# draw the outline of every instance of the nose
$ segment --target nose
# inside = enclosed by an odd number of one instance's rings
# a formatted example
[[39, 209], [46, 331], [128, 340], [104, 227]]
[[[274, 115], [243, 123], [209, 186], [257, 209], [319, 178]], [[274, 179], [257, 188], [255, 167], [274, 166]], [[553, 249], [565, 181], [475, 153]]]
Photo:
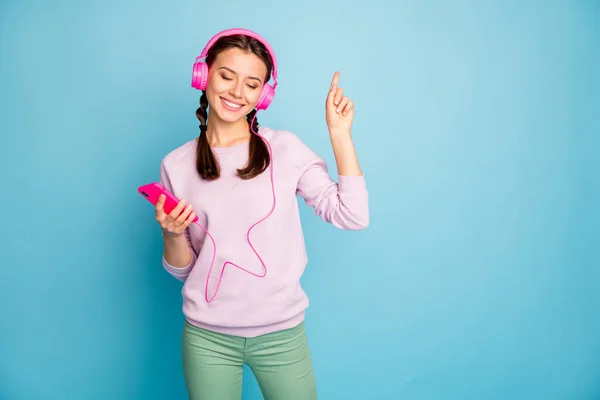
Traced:
[[231, 95], [237, 98], [241, 98], [242, 96], [243, 82], [242, 80], [235, 80], [230, 89], [230, 91]]

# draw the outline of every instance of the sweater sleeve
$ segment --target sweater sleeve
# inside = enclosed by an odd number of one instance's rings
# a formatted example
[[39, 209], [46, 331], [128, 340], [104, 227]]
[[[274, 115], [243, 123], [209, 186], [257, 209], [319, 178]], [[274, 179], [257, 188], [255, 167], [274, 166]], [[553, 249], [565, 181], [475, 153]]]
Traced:
[[338, 182], [334, 181], [331, 177], [324, 159], [314, 152], [295, 135], [291, 134], [288, 150], [293, 161], [300, 170], [300, 175], [297, 185], [297, 193], [304, 199], [306, 204], [315, 210], [315, 214], [325, 221], [340, 229], [351, 230], [359, 230], [367, 228], [369, 224], [369, 214], [368, 193], [364, 174], [359, 176], [348, 176], [338, 175]]
[[[190, 237], [189, 228], [184, 231], [184, 235], [188, 244], [189, 252], [190, 250], [191, 259], [190, 263], [186, 266], [182, 268], [178, 268], [171, 265], [167, 262], [164, 256], [164, 251], [162, 257], [162, 264], [166, 271], [172, 275], [172, 276], [181, 281], [185, 281], [190, 273], [196, 261], [198, 256], [191, 243]], [[165, 163], [164, 159], [160, 166], [160, 183], [168, 190], [172, 193], [174, 193]]]

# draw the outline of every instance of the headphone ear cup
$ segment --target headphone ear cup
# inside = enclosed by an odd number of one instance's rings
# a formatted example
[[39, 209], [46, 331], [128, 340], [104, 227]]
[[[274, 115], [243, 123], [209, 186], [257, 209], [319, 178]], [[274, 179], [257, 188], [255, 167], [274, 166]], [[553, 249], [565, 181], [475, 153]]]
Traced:
[[275, 95], [275, 92], [273, 88], [270, 84], [265, 84], [262, 89], [259, 99], [257, 103], [256, 108], [260, 110], [266, 110], [272, 101]]
[[199, 90], [205, 90], [207, 86], [208, 74], [208, 65], [204, 62], [196, 62], [193, 67], [193, 73], [191, 86]]

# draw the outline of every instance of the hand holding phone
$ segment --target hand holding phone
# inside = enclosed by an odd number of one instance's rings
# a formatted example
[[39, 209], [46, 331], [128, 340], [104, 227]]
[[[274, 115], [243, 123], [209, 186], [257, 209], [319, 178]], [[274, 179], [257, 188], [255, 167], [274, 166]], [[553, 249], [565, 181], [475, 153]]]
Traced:
[[161, 226], [164, 232], [175, 235], [180, 235], [188, 228], [190, 224], [198, 220], [198, 216], [192, 209], [191, 205], [186, 205], [185, 199], [180, 200], [163, 186], [160, 183], [154, 182], [149, 184], [143, 185], [138, 188], [139, 193], [155, 206], [155, 217]]

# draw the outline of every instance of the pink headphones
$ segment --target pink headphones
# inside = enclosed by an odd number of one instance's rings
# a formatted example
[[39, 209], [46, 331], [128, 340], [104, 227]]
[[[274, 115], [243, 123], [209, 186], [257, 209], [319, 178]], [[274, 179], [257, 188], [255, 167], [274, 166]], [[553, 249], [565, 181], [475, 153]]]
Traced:
[[267, 82], [263, 86], [256, 108], [260, 110], [266, 110], [272, 101], [275, 95], [275, 89], [277, 85], [277, 64], [275, 54], [272, 48], [264, 38], [252, 31], [241, 28], [234, 28], [222, 31], [213, 36], [206, 45], [201, 54], [197, 57], [193, 67], [193, 74], [191, 86], [199, 90], [205, 90], [207, 86], [208, 76], [208, 67], [206, 63], [198, 61], [206, 57], [208, 52], [211, 47], [220, 37], [224, 36], [240, 34], [249, 36], [258, 40], [264, 45], [270, 54], [273, 65], [272, 77], [274, 81], [273, 86]]

